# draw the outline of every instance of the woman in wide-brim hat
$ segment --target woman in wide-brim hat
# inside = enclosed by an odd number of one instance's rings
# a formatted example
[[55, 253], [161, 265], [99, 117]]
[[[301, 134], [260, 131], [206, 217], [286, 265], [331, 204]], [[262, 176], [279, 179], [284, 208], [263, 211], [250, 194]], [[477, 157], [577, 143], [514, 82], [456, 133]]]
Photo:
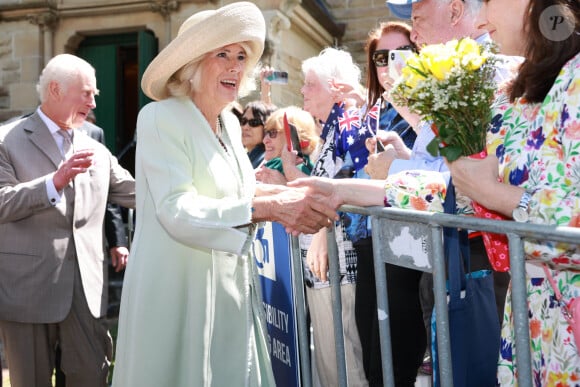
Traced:
[[[274, 196], [258, 196], [253, 170], [242, 144], [239, 122], [227, 106], [235, 100], [262, 53], [265, 39], [265, 21], [260, 11], [253, 3], [241, 2], [193, 15], [183, 23], [176, 38], [151, 62], [142, 79], [142, 90], [155, 101], [140, 110], [137, 125], [136, 185], [137, 203], [137, 224], [123, 290], [119, 323], [119, 335], [113, 384], [118, 387], [143, 386], [273, 386], [274, 382], [266, 343], [259, 286], [252, 275], [253, 259], [249, 256], [255, 232], [251, 222], [269, 219], [285, 222], [288, 229], [305, 232], [318, 228], [329, 219], [298, 206], [310, 200], [305, 194], [287, 207], [287, 213], [278, 215], [272, 212], [293, 201], [280, 199], [297, 193], [289, 189]], [[298, 227], [298, 221], [306, 222], [310, 225]], [[293, 221], [294, 211], [302, 214]]]

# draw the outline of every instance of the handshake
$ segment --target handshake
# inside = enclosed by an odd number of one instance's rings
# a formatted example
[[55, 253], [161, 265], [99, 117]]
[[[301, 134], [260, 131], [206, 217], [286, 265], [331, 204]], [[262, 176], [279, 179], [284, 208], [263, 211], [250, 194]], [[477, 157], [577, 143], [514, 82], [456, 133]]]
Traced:
[[[253, 204], [254, 209], [252, 222], [269, 221], [274, 221], [283, 225], [288, 233], [296, 236], [302, 233], [309, 234], [314, 234], [322, 228], [331, 226], [338, 216], [336, 211], [341, 204], [331, 199], [332, 192], [320, 192], [314, 188], [306, 187], [292, 187], [277, 185], [260, 184], [257, 189]], [[303, 178], [307, 181], [315, 178]]]

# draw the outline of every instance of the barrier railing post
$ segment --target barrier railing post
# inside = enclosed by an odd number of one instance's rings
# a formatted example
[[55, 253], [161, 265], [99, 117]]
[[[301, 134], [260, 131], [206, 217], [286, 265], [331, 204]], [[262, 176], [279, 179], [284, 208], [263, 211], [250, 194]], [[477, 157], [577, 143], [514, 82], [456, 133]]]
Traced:
[[312, 378], [310, 357], [309, 334], [309, 329], [306, 316], [306, 303], [304, 293], [304, 283], [302, 265], [302, 257], [298, 237], [291, 236], [291, 244], [292, 256], [295, 262], [292, 262], [293, 278], [292, 282], [296, 305], [295, 305], [298, 336], [298, 342], [300, 361], [300, 367], [301, 387], [312, 387]]
[[510, 260], [512, 303], [512, 313], [514, 322], [516, 358], [516, 364], [518, 371], [518, 385], [524, 387], [532, 387], [532, 382], [531, 355], [530, 350], [529, 322], [528, 315], [526, 280], [523, 242], [519, 236], [508, 232]]
[[449, 387], [453, 387], [453, 378], [450, 339], [447, 297], [446, 280], [446, 268], [445, 264], [443, 243], [442, 230], [441, 226], [433, 226], [431, 229], [433, 248], [433, 264], [432, 268], [434, 289], [434, 305], [436, 313], [436, 328], [439, 369], [439, 375], [442, 386]]
[[385, 255], [382, 248], [382, 241], [379, 235], [373, 230], [378, 230], [379, 226], [379, 222], [373, 217], [371, 217], [373, 249], [373, 257], [375, 272], [375, 278], [377, 298], [377, 308], [376, 312], [378, 316], [380, 345], [382, 364], [383, 383], [387, 387], [395, 387], [392, 352], [391, 346], [390, 325], [390, 319], [385, 261], [381, 258]]
[[333, 309], [333, 320], [335, 343], [335, 349], [339, 387], [347, 387], [347, 379], [345, 355], [342, 316], [341, 287], [340, 280], [339, 259], [334, 227], [329, 227], [327, 230], [327, 238], [328, 252], [327, 250], [329, 269], [329, 278], [331, 290], [331, 297]]

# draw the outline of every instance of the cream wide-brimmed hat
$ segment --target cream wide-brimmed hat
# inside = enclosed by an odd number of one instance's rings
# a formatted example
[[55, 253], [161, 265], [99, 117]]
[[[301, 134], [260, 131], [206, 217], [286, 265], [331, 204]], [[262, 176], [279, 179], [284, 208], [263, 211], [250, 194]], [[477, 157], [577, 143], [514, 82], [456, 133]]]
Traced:
[[263, 53], [266, 29], [264, 17], [259, 9], [255, 4], [248, 2], [236, 2], [215, 10], [208, 10], [199, 12], [189, 17], [181, 26], [176, 37], [157, 55], [144, 72], [141, 83], [141, 87], [146, 95], [154, 100], [160, 100], [168, 97], [167, 82], [174, 73], [188, 63], [214, 50], [231, 44], [245, 42], [251, 47], [246, 59], [248, 68], [255, 66]]

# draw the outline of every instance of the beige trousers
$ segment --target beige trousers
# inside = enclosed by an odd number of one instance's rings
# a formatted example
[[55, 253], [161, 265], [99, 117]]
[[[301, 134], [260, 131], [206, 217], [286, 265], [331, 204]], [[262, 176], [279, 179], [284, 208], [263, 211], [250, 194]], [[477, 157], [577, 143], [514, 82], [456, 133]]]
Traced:
[[[339, 385], [336, 357], [333, 318], [332, 313], [331, 288], [314, 289], [306, 287], [307, 300], [313, 329], [314, 353], [316, 367], [320, 382], [322, 387], [333, 387]], [[362, 362], [362, 351], [354, 314], [355, 300], [355, 284], [341, 285], [343, 329], [348, 386], [364, 387], [368, 386]]]
[[95, 319], [90, 312], [84, 294], [80, 277], [80, 273], [77, 266], [75, 272], [73, 298], [70, 312], [62, 322], [49, 324], [25, 323], [6, 321], [0, 321], [0, 332], [3, 341], [9, 369], [11, 387], [52, 387], [51, 379], [55, 364], [55, 351], [58, 343], [62, 352], [61, 367], [66, 377], [66, 385], [74, 387], [107, 387], [107, 378], [110, 361], [112, 357], [112, 340], [107, 327], [105, 318]]

